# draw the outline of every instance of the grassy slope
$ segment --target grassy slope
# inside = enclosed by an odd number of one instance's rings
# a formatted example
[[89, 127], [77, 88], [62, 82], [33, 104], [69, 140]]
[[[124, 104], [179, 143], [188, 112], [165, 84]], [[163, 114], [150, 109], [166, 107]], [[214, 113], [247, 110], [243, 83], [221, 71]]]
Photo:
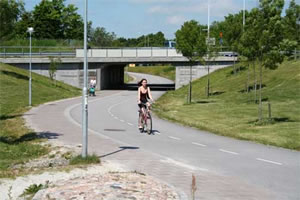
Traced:
[[127, 72], [129, 67], [127, 67], [129, 66], [125, 67], [124, 72], [124, 83], [128, 83], [134, 80], [134, 78], [126, 73]]
[[150, 74], [159, 76], [164, 77], [171, 80], [175, 81], [175, 67], [173, 66], [149, 66], [145, 67], [129, 67], [129, 72], [133, 72], [142, 73]]
[[[29, 159], [45, 154], [48, 150], [35, 143], [38, 141], [34, 133], [24, 125], [24, 121], [22, 117], [23, 113], [28, 110], [28, 71], [24, 70], [0, 63], [0, 177], [6, 176], [10, 176], [9, 166], [16, 163], [25, 162]], [[32, 76], [32, 102], [33, 106], [55, 100], [80, 95], [80, 90], [62, 83], [58, 81], [56, 86], [46, 77], [33, 73]]]
[[[211, 74], [211, 81], [213, 92], [219, 92], [219, 95], [214, 95], [207, 99], [205, 95], [205, 87], [208, 79], [204, 77], [193, 82], [193, 103], [190, 105], [185, 104], [187, 97], [187, 86], [176, 91], [172, 91], [165, 94], [157, 101], [156, 110], [157, 114], [164, 118], [201, 129], [210, 131], [218, 134], [257, 142], [267, 144], [293, 149], [300, 150], [300, 61], [284, 62], [277, 70], [264, 70], [263, 75], [263, 84], [267, 85], [262, 89], [263, 99], [268, 99], [272, 106], [272, 111], [273, 123], [258, 124], [256, 121], [258, 118], [258, 105], [254, 103], [254, 90], [249, 93], [250, 94], [239, 92], [245, 89], [245, 85], [247, 78], [247, 70], [242, 71], [236, 75], [231, 74], [233, 68], [228, 68], [220, 70]], [[263, 102], [263, 109], [264, 117], [267, 118], [267, 102]], [[254, 85], [254, 74], [251, 68], [250, 75], [251, 84]]]

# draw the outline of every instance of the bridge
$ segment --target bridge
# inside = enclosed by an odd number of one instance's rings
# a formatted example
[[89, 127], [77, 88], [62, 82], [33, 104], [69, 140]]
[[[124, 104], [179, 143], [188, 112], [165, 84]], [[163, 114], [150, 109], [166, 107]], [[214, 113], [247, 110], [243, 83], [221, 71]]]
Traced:
[[[89, 49], [88, 52], [88, 66], [89, 70], [88, 74], [89, 78], [95, 77], [97, 81], [97, 88], [101, 90], [106, 89], [114, 89], [121, 88], [124, 84], [124, 67], [129, 64], [143, 65], [148, 64], [170, 64], [176, 67], [176, 79], [175, 84], [177, 89], [189, 82], [190, 76], [190, 72], [192, 72], [192, 79], [196, 79], [207, 74], [207, 68], [199, 63], [190, 71], [188, 59], [180, 53], [176, 52], [176, 49], [172, 48], [146, 47], [144, 48], [119, 48]], [[32, 71], [42, 75], [49, 76], [49, 66], [51, 61], [49, 57], [58, 57], [61, 59], [61, 63], [56, 73], [56, 79], [67, 83], [76, 87], [82, 87], [83, 83], [83, 58], [84, 56], [83, 49], [77, 49], [72, 52], [35, 52], [32, 56]], [[24, 51], [15, 53], [11, 52], [0, 53], [0, 62], [9, 64], [26, 69], [29, 69], [29, 53]], [[208, 60], [204, 58], [209, 64], [211, 72], [217, 69], [225, 67], [230, 65], [237, 60], [237, 57], [218, 56], [213, 59]]]

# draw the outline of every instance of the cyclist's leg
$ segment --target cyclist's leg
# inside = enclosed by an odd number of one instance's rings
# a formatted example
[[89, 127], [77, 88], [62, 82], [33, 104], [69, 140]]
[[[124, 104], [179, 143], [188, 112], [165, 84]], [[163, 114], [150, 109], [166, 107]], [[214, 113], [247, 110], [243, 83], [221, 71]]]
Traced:
[[146, 102], [147, 108], [150, 112], [151, 109], [151, 104], [148, 102]]
[[142, 116], [143, 118], [142, 112], [143, 114], [142, 106], [141, 105], [137, 105], [139, 106], [139, 113], [138, 126], [139, 129], [142, 129]]

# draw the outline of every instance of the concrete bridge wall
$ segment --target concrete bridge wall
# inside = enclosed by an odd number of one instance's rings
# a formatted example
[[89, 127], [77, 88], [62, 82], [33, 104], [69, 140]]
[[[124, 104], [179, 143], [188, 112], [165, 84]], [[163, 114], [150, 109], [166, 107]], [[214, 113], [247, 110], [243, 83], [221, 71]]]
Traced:
[[[88, 83], [92, 78], [96, 78], [97, 83], [96, 88], [98, 90], [109, 89], [113, 89], [118, 88], [118, 86], [122, 84], [124, 80], [124, 69], [125, 65], [113, 65], [94, 63], [89, 63], [88, 68], [89, 66], [88, 75]], [[58, 68], [56, 74], [55, 79], [76, 87], [81, 88], [83, 87], [83, 73], [84, 75], [83, 67], [83, 63], [62, 63]], [[49, 69], [50, 63], [32, 63], [32, 72], [49, 77]], [[12, 65], [28, 70], [29, 68], [29, 63], [13, 63]]]
[[[89, 73], [88, 72], [89, 79], [93, 77], [97, 77], [97, 89], [101, 90], [104, 89], [116, 88], [123, 84], [124, 74], [124, 67], [128, 64], [132, 63], [139, 64], [171, 64], [176, 66], [176, 89], [181, 87], [189, 82], [189, 73], [188, 59], [182, 56], [182, 54], [176, 52], [176, 49], [164, 48], [123, 48], [121, 49], [92, 49], [88, 51]], [[56, 79], [77, 87], [81, 88], [83, 84], [83, 49], [76, 49], [76, 57], [61, 58], [61, 63], [56, 73]], [[32, 68], [34, 72], [47, 76], [49, 76], [49, 69], [50, 61], [49, 57], [41, 58], [32, 57]], [[210, 63], [211, 72], [217, 69], [231, 65], [238, 58], [234, 57], [229, 57], [219, 56], [212, 60], [207, 60], [207, 63]], [[0, 62], [6, 63], [28, 69], [30, 60], [29, 58], [22, 58], [13, 57], [9, 58], [0, 58]], [[198, 65], [193, 67], [193, 71], [192, 74], [193, 80], [201, 77], [207, 74], [207, 70], [205, 70], [205, 66]]]
[[[175, 88], [177, 89], [185, 85], [189, 84], [191, 73], [192, 75], [192, 80], [194, 80], [207, 75], [208, 73], [208, 66], [200, 65], [193, 66], [191, 71], [191, 67], [187, 65], [182, 65], [184, 66], [176, 66], [176, 75]], [[209, 65], [209, 69], [210, 73], [219, 69], [221, 69], [230, 66], [229, 64], [225, 64], [221, 65]]]

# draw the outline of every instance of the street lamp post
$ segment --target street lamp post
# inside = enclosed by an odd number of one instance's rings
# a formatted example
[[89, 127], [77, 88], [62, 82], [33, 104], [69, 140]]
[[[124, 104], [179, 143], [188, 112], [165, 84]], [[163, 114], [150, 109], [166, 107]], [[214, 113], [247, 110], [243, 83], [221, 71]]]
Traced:
[[30, 56], [29, 71], [29, 106], [32, 106], [32, 72], [31, 74], [32, 68], [32, 43], [31, 38], [32, 34], [34, 31], [33, 27], [28, 27], [28, 30], [27, 31], [30, 35]]
[[85, 0], [85, 6], [84, 25], [84, 85], [82, 91], [82, 135], [83, 139], [82, 152], [82, 157], [85, 158], [86, 158], [87, 154], [88, 130], [88, 103], [87, 84], [87, 71], [88, 67], [87, 58], [87, 14], [88, 4], [88, 0]]
[[210, 76], [209, 62], [210, 54], [209, 56], [210, 52], [210, 0], [208, 0], [208, 16], [207, 31], [207, 50], [208, 48], [207, 57], [207, 68], [208, 72], [207, 81], [207, 97], [209, 97], [210, 91], [210, 81], [209, 74]]

